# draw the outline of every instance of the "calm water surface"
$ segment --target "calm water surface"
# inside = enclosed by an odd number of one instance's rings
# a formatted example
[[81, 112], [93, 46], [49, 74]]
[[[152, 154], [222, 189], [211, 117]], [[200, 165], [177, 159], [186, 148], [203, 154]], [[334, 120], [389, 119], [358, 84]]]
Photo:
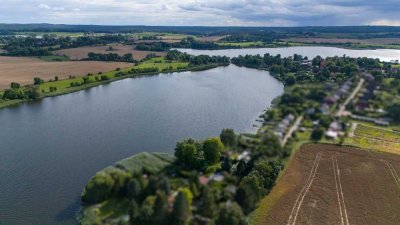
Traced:
[[312, 58], [319, 55], [323, 57], [343, 56], [344, 55], [357, 58], [358, 57], [378, 58], [382, 61], [400, 60], [400, 50], [388, 49], [366, 50], [354, 50], [331, 47], [305, 46], [299, 47], [275, 48], [267, 48], [245, 49], [238, 49], [216, 50], [205, 50], [183, 49], [178, 49], [181, 51], [186, 52], [193, 55], [199, 55], [203, 54], [208, 55], [218, 55], [232, 57], [236, 57], [240, 55], [244, 55], [249, 54], [254, 55], [258, 54], [263, 55], [266, 53], [270, 53], [271, 55], [275, 55], [280, 54], [284, 57], [293, 56], [294, 54], [298, 54]]
[[283, 93], [283, 85], [266, 72], [236, 67], [232, 65], [201, 72], [192, 72], [165, 74], [158, 76], [135, 79], [127, 79], [79, 92], [0, 110], [0, 225], [74, 225], [74, 214], [79, 207], [79, 194], [89, 178], [99, 170], [121, 159], [143, 151], [172, 152], [176, 142], [187, 137], [202, 138], [219, 134], [221, 129], [230, 127], [240, 132], [251, 132], [254, 121], [261, 112], [270, 105], [272, 99]]

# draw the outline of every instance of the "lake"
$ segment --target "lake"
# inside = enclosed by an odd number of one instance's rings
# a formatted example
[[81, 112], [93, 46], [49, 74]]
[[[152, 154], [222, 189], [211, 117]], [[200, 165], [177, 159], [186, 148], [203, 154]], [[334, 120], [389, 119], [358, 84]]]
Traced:
[[242, 68], [233, 65], [205, 71], [163, 74], [156, 76], [122, 80], [71, 94], [46, 99], [0, 110], [0, 225], [76, 225], [74, 213], [79, 209], [81, 191], [90, 177], [100, 170], [122, 159], [143, 151], [172, 153], [176, 142], [187, 137], [202, 138], [218, 135], [223, 128], [233, 128], [239, 132], [254, 132], [253, 125], [258, 116], [270, 105], [272, 100], [283, 93], [283, 85], [264, 71]]
[[188, 53], [194, 55], [207, 55], [235, 57], [248, 54], [252, 55], [270, 53], [271, 55], [275, 55], [280, 54], [284, 57], [292, 56], [295, 54], [299, 54], [307, 57], [311, 59], [319, 55], [319, 56], [323, 57], [342, 56], [344, 55], [357, 58], [358, 57], [378, 58], [382, 61], [400, 60], [400, 50], [388, 49], [366, 50], [355, 50], [332, 47], [305, 46], [304, 46], [298, 47], [276, 48], [255, 48], [237, 49], [215, 50], [206, 50], [184, 49], [179, 49], [180, 51]]

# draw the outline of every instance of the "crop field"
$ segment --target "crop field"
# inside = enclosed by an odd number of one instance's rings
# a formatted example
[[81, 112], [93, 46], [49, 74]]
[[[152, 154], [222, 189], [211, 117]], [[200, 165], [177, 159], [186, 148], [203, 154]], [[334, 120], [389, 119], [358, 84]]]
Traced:
[[[130, 45], [105, 45], [106, 46], [85, 47], [66, 49], [54, 51], [54, 54], [62, 56], [65, 55], [69, 57], [70, 59], [75, 60], [80, 60], [86, 58], [87, 58], [89, 52], [105, 54], [112, 53], [120, 55], [122, 55], [130, 53], [132, 54], [134, 59], [139, 60], [141, 60], [145, 58], [148, 54], [153, 53], [154, 53], [159, 56], [164, 56], [167, 54], [163, 52], [140, 51], [134, 49], [134, 46]], [[110, 46], [112, 46], [113, 50], [111, 52], [109, 49]]]
[[358, 124], [352, 136], [346, 139], [345, 144], [376, 151], [387, 152], [391, 153], [400, 154], [400, 132], [391, 130], [392, 129], [381, 128], [360, 124]]
[[400, 156], [386, 153], [377, 153], [349, 147], [341, 147], [333, 145], [314, 144], [312, 145], [304, 145], [296, 154], [281, 178], [268, 197], [263, 200], [260, 207], [256, 212], [253, 224], [260, 225], [268, 224], [281, 225], [300, 225], [333, 224], [348, 225], [352, 224], [375, 225], [379, 224], [390, 225], [399, 224], [400, 218]]
[[11, 82], [17, 82], [23, 84], [33, 84], [33, 77], [39, 77], [45, 80], [54, 79], [55, 75], [59, 77], [59, 79], [64, 79], [69, 77], [69, 75], [84, 75], [88, 73], [94, 73], [111, 71], [117, 68], [124, 68], [129, 67], [133, 64], [117, 62], [105, 62], [83, 61], [50, 62], [41, 60], [36, 58], [22, 57], [4, 57], [0, 56], [0, 90], [4, 89], [9, 87]]

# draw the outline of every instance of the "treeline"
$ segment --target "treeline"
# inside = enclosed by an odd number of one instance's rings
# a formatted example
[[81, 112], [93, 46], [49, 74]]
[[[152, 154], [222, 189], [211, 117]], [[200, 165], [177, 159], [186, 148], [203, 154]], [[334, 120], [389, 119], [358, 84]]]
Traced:
[[160, 52], [165, 51], [169, 51], [167, 50], [171, 49], [172, 45], [168, 43], [164, 42], [156, 42], [152, 43], [141, 43], [136, 45], [135, 49], [145, 51], [158, 51]]
[[226, 65], [230, 63], [230, 58], [225, 56], [211, 56], [205, 55], [193, 56], [186, 53], [182, 53], [182, 52], [175, 50], [173, 50], [168, 52], [165, 58], [168, 60], [175, 61], [190, 62], [189, 66], [194, 66], [212, 64], [219, 64]]
[[127, 40], [127, 37], [122, 35], [114, 35], [92, 36], [83, 36], [74, 38], [70, 37], [58, 37], [54, 35], [45, 35], [40, 38], [33, 36], [21, 37], [23, 36], [10, 36], [2, 37], [7, 44], [3, 47], [7, 51], [6, 55], [15, 56], [46, 56], [51, 55], [51, 51], [62, 49], [71, 48], [75, 48], [85, 46], [103, 45], [116, 42], [120, 43]]
[[[177, 143], [175, 150], [176, 161], [164, 170], [156, 173], [144, 170], [139, 173], [130, 173], [118, 168], [110, 168], [96, 174], [89, 182], [82, 195], [82, 202], [85, 207], [89, 207], [111, 199], [116, 199], [129, 202], [129, 221], [120, 221], [120, 224], [131, 225], [204, 225], [211, 224], [248, 225], [247, 217], [257, 206], [260, 199], [268, 193], [274, 185], [283, 166], [277, 154], [280, 148], [277, 140], [265, 139], [266, 144], [248, 155], [241, 147], [236, 134], [230, 129], [224, 129], [219, 138], [211, 138], [201, 141], [190, 139]], [[96, 217], [91, 224], [102, 222]], [[248, 156], [241, 158], [237, 156], [241, 154]]]
[[129, 62], [138, 62], [132, 57], [134, 56], [130, 53], [125, 54], [121, 56], [119, 54], [113, 53], [101, 54], [103, 53], [95, 53], [91, 52], [89, 53], [88, 54], [88, 60], [99, 61], [110, 61]]
[[34, 78], [34, 85], [30, 85], [22, 86], [18, 83], [14, 82], [11, 83], [11, 87], [10, 89], [6, 89], [1, 97], [4, 100], [16, 100], [18, 99], [23, 100], [35, 100], [39, 99], [43, 96], [42, 95], [39, 89], [39, 85], [43, 83], [44, 82], [42, 79], [38, 78]]

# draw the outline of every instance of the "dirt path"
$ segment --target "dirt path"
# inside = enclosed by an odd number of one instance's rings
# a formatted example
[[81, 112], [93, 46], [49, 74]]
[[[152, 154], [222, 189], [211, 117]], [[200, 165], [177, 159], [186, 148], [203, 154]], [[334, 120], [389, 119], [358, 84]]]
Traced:
[[364, 84], [365, 80], [361, 78], [358, 84], [351, 94], [345, 101], [344, 103], [339, 106], [339, 109], [336, 114], [337, 117], [343, 116], [347, 105], [351, 102], [350, 101], [354, 99], [354, 98], [360, 90], [361, 89], [363, 84]]
[[285, 136], [284, 137], [281, 141], [281, 146], [285, 146], [285, 145], [289, 139], [290, 138], [292, 137], [293, 133], [297, 131], [298, 130], [301, 123], [303, 119], [303, 115], [302, 115], [298, 117], [294, 123], [289, 129]]

